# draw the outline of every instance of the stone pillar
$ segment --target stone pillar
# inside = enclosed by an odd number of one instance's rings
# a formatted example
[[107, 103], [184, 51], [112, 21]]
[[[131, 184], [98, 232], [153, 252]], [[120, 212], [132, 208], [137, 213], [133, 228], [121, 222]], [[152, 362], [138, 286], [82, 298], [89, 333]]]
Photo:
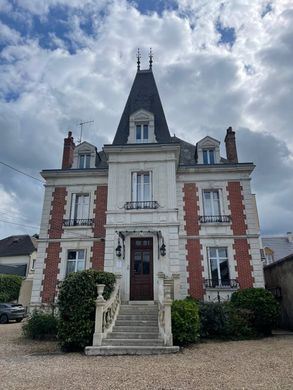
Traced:
[[173, 344], [172, 330], [171, 313], [171, 308], [172, 304], [171, 293], [173, 285], [173, 280], [171, 279], [167, 279], [167, 277], [164, 281], [164, 344], [168, 346], [172, 346]]
[[95, 325], [95, 331], [93, 337], [93, 346], [99, 346], [102, 344], [103, 334], [103, 310], [105, 303], [105, 301], [102, 294], [103, 294], [104, 289], [105, 285], [103, 284], [99, 284], [97, 285], [97, 289], [98, 295], [96, 301]]

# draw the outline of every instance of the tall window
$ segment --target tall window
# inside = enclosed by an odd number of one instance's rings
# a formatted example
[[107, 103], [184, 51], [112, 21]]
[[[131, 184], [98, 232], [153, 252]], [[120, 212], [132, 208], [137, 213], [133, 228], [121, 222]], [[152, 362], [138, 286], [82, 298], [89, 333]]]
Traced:
[[214, 156], [214, 149], [204, 149], [203, 152], [203, 163], [206, 164], [214, 164], [215, 159]]
[[73, 272], [81, 271], [85, 269], [85, 255], [86, 251], [83, 249], [81, 250], [70, 250], [68, 251], [67, 260], [67, 265], [66, 274]]
[[73, 194], [72, 199], [72, 212], [71, 219], [75, 220], [87, 220], [89, 217], [89, 194]]
[[221, 215], [220, 206], [219, 190], [204, 190], [203, 193], [204, 208], [204, 212], [205, 216], [217, 216]]
[[141, 172], [139, 173], [136, 172], [132, 173], [132, 201], [141, 202], [146, 202], [151, 201], [151, 173], [149, 172]]
[[229, 274], [228, 255], [226, 247], [208, 247], [208, 256], [210, 271], [210, 275], [212, 282], [212, 287], [229, 285], [230, 282], [229, 278]]
[[136, 127], [136, 143], [148, 143], [149, 135], [149, 133], [148, 124], [137, 124]]
[[80, 154], [79, 157], [79, 169], [83, 169], [90, 168], [90, 159], [91, 155], [89, 154]]

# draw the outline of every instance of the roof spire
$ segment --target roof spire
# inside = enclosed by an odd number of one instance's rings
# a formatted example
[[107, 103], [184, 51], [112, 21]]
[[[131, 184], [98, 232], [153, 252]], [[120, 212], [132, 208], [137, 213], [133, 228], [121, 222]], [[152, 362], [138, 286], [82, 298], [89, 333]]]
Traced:
[[152, 52], [152, 48], [150, 48], [149, 55], [149, 70], [152, 70], [153, 56]]
[[139, 48], [137, 50], [137, 69], [139, 72], [140, 68], [140, 60], [141, 56]]

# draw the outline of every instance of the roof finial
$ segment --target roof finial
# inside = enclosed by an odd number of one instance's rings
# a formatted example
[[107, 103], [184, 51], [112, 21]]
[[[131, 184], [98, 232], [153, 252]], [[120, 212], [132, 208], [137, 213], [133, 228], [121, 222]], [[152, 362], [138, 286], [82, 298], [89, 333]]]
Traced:
[[152, 48], [150, 48], [149, 55], [149, 70], [152, 70], [153, 56], [152, 52]]
[[139, 48], [137, 50], [137, 69], [139, 72], [140, 68], [140, 60], [141, 56]]

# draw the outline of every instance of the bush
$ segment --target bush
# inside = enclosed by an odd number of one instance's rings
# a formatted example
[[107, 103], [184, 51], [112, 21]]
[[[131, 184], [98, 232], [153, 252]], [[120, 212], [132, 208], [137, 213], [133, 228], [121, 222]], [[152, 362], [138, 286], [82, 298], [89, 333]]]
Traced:
[[225, 339], [231, 339], [235, 340], [240, 339], [245, 339], [255, 337], [255, 332], [252, 323], [252, 314], [249, 310], [237, 309], [227, 301], [226, 303], [200, 303], [200, 331], [201, 337]]
[[193, 343], [197, 341], [199, 337], [199, 329], [200, 325], [199, 316], [198, 304], [194, 301], [190, 299], [186, 299], [172, 302], [172, 329], [174, 344], [181, 345], [187, 345]]
[[272, 294], [269, 291], [262, 288], [247, 288], [234, 292], [231, 297], [231, 302], [234, 307], [239, 309], [250, 310], [253, 314], [253, 325], [258, 335], [270, 335], [272, 330], [274, 326], [276, 326], [279, 314], [279, 305]]
[[22, 277], [17, 275], [12, 275], [0, 274], [0, 302], [10, 302], [18, 299], [19, 295], [19, 293], [22, 281]]
[[24, 336], [28, 338], [40, 340], [53, 340], [57, 338], [58, 319], [54, 315], [35, 310], [29, 318], [27, 322], [23, 326], [22, 328]]
[[77, 351], [81, 350], [86, 346], [92, 344], [92, 339], [94, 331], [95, 315], [95, 302], [97, 295], [97, 284], [105, 284], [103, 297], [108, 300], [115, 286], [115, 274], [104, 272], [99, 272], [92, 269], [69, 274], [62, 283], [59, 293], [58, 301], [59, 313], [60, 317], [58, 329], [58, 337], [62, 349], [66, 351]]

